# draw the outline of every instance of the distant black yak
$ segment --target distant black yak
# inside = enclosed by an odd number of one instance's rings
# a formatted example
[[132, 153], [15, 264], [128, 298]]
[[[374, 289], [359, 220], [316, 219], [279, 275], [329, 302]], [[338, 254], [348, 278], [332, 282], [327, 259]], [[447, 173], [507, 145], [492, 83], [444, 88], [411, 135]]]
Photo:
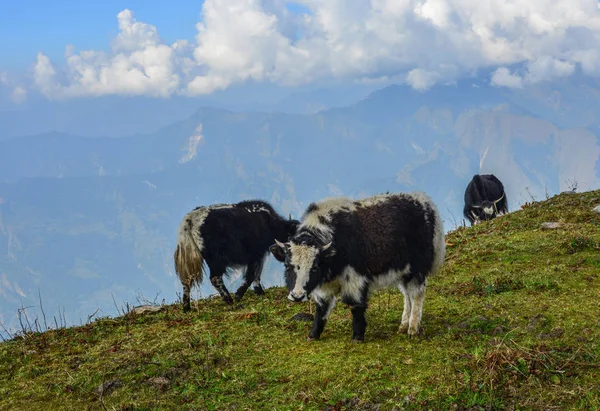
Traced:
[[200, 285], [203, 279], [203, 262], [205, 261], [210, 270], [210, 280], [226, 304], [232, 304], [233, 300], [225, 286], [222, 278], [228, 268], [237, 268], [246, 266], [244, 281], [235, 294], [236, 299], [240, 301], [252, 282], [254, 291], [258, 294], [265, 294], [259, 279], [270, 247], [277, 240], [284, 242], [294, 233], [299, 222], [295, 220], [282, 218], [268, 202], [257, 200], [248, 200], [233, 204], [222, 204], [199, 207], [190, 212], [183, 218], [179, 229], [178, 242], [174, 255], [175, 269], [183, 287], [183, 311], [190, 311], [190, 290], [195, 285]]
[[369, 294], [378, 289], [394, 286], [398, 286], [404, 296], [404, 308], [399, 332], [407, 332], [410, 337], [418, 333], [421, 319], [427, 278], [439, 272], [445, 257], [445, 242], [443, 224], [435, 205], [425, 193], [382, 194], [356, 201], [342, 197], [326, 199], [309, 205], [295, 234], [286, 243], [278, 242], [270, 248], [277, 261], [284, 262], [286, 283], [289, 291], [288, 299], [294, 302], [307, 301], [310, 296], [316, 302], [316, 312], [312, 328], [308, 336], [309, 340], [319, 338], [338, 297], [352, 309], [352, 341], [363, 341], [367, 324], [365, 316]]
[[493, 219], [500, 215], [508, 212], [507, 200], [503, 184], [499, 179], [492, 174], [484, 175], [475, 174], [465, 190], [463, 215], [469, 220], [471, 225], [474, 225], [481, 221], [485, 221]]

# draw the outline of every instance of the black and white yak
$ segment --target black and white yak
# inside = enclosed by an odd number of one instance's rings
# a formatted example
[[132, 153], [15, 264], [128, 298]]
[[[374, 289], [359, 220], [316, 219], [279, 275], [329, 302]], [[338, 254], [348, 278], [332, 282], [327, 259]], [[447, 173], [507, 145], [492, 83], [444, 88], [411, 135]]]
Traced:
[[470, 222], [471, 226], [483, 221], [491, 220], [500, 215], [508, 212], [507, 199], [503, 184], [499, 179], [492, 174], [482, 175], [476, 174], [469, 183], [465, 191], [463, 214]]
[[210, 281], [226, 304], [233, 304], [233, 300], [223, 282], [223, 276], [229, 268], [238, 268], [246, 266], [243, 283], [235, 293], [236, 300], [241, 300], [252, 282], [254, 291], [258, 294], [264, 294], [260, 279], [265, 259], [268, 255], [270, 246], [277, 240], [286, 241], [293, 235], [299, 222], [290, 218], [286, 220], [277, 213], [268, 202], [257, 200], [248, 200], [233, 204], [220, 204], [195, 208], [183, 218], [179, 228], [178, 242], [174, 255], [175, 270], [183, 286], [183, 311], [190, 311], [190, 290], [195, 285], [200, 285], [203, 279], [204, 261], [210, 270]]
[[383, 194], [356, 201], [342, 197], [325, 199], [309, 205], [294, 236], [287, 243], [277, 242], [270, 249], [275, 258], [285, 264], [285, 277], [288, 290], [288, 299], [294, 302], [307, 301], [310, 296], [316, 303], [316, 315], [307, 340], [318, 339], [323, 331], [337, 298], [351, 307], [353, 322], [353, 341], [363, 342], [367, 324], [365, 314], [369, 295], [377, 289], [398, 286], [404, 296], [404, 308], [399, 332], [407, 332], [410, 337], [419, 332], [427, 278], [437, 273], [444, 262], [446, 250], [443, 223], [432, 200], [425, 193], [415, 193]]

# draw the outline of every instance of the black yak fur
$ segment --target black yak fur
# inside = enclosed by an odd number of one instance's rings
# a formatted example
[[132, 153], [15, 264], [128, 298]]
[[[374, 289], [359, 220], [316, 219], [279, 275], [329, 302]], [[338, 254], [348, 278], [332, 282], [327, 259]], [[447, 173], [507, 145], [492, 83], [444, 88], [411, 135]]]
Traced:
[[404, 308], [400, 330], [411, 336], [418, 334], [427, 278], [439, 272], [445, 257], [445, 242], [443, 224], [435, 205], [425, 193], [382, 194], [357, 201], [341, 197], [327, 199], [309, 205], [294, 236], [286, 243], [278, 242], [270, 248], [275, 258], [284, 263], [286, 283], [289, 291], [288, 299], [295, 302], [307, 301], [310, 296], [316, 303], [316, 313], [311, 331], [308, 336], [309, 340], [319, 338], [338, 297], [351, 308], [353, 319], [353, 341], [363, 341], [367, 323], [365, 318], [368, 296], [377, 289], [394, 286], [399, 287], [404, 296]]
[[253, 282], [253, 290], [258, 294], [264, 294], [260, 279], [265, 259], [268, 255], [270, 246], [276, 241], [286, 241], [294, 233], [299, 222], [290, 218], [286, 220], [276, 212], [268, 202], [257, 200], [248, 200], [233, 204], [221, 204], [199, 207], [190, 212], [183, 218], [179, 229], [177, 246], [174, 255], [174, 259], [176, 272], [183, 286], [183, 311], [190, 310], [190, 292], [192, 287], [201, 283], [203, 279], [204, 261], [210, 270], [210, 281], [226, 304], [232, 304], [233, 300], [223, 282], [223, 275], [227, 273], [228, 268], [246, 267], [243, 283], [235, 293], [236, 300], [240, 300]]

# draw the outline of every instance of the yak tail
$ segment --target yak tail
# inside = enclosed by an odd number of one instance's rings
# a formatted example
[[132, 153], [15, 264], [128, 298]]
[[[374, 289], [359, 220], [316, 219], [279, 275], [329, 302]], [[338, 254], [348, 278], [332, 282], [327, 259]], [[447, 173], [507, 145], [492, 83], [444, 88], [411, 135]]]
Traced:
[[[191, 287], [195, 285], [200, 285], [203, 279], [203, 265], [204, 259], [198, 245], [199, 241], [194, 238], [192, 232], [192, 227], [185, 220], [179, 230], [177, 246], [174, 253], [174, 260], [175, 270], [184, 288], [184, 294], [188, 294]], [[187, 293], [185, 289], [187, 285], [188, 288]]]

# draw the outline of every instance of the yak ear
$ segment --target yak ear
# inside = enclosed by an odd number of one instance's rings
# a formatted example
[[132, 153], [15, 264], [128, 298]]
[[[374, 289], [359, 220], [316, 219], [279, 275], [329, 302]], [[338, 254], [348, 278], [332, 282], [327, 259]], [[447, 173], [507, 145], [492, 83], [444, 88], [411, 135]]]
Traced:
[[300, 221], [293, 219], [289, 219], [287, 222], [287, 229], [288, 233], [287, 233], [289, 237], [293, 236], [296, 232], [299, 225], [300, 225]]
[[286, 245], [281, 243], [275, 239], [276, 243], [270, 246], [269, 250], [275, 258], [277, 260], [280, 262], [284, 262], [285, 261], [286, 253]]

